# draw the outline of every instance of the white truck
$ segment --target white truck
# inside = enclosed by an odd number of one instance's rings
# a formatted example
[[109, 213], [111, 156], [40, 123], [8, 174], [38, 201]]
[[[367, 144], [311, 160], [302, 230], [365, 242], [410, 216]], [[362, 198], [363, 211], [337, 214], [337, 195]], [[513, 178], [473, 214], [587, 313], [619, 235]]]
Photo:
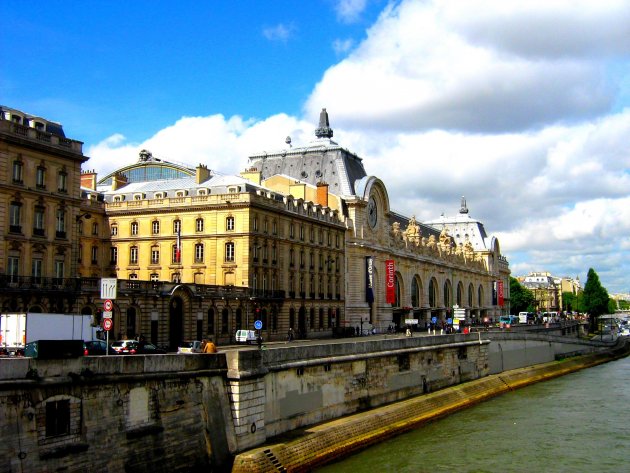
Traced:
[[92, 315], [45, 313], [7, 313], [0, 315], [0, 347], [5, 353], [14, 354], [24, 350], [26, 344], [38, 340], [81, 340], [85, 341], [97, 339], [96, 332], [101, 328], [92, 326]]

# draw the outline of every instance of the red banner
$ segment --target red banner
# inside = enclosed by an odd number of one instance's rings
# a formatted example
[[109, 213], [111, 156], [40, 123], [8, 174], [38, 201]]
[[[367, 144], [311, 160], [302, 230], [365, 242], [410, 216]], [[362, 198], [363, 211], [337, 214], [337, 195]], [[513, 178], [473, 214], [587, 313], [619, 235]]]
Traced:
[[395, 293], [395, 269], [394, 260], [386, 260], [385, 263], [386, 289], [386, 303], [395, 304], [396, 300]]
[[497, 281], [498, 302], [499, 307], [503, 307], [504, 303], [503, 281]]

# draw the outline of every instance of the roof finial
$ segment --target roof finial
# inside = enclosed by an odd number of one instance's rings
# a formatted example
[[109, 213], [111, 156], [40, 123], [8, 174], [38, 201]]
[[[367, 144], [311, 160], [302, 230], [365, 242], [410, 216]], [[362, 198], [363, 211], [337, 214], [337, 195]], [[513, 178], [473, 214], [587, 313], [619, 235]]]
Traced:
[[315, 134], [317, 138], [332, 138], [333, 134], [332, 128], [330, 128], [328, 115], [324, 107], [320, 113], [319, 125], [317, 129], [315, 130]]
[[466, 201], [464, 196], [462, 196], [461, 199], [461, 207], [459, 213], [462, 214], [468, 214], [468, 210], [466, 205]]

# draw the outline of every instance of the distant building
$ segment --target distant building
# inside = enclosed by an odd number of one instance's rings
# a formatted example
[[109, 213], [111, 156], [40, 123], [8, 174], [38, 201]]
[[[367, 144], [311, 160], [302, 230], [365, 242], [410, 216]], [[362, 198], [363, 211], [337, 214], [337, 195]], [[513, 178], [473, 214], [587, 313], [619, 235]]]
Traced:
[[570, 293], [576, 296], [582, 289], [580, 283], [579, 277], [574, 278], [568, 277], [559, 277], [553, 276], [548, 272], [533, 272], [526, 276], [516, 277], [519, 281], [534, 294], [537, 312], [549, 312], [554, 311], [558, 312], [567, 310], [563, 300], [563, 293]]

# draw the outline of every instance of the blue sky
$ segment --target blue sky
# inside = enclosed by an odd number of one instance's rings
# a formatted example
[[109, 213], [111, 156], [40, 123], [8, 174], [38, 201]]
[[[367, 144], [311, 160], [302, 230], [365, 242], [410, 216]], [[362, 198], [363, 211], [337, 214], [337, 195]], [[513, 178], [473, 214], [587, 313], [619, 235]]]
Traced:
[[468, 0], [321, 0], [317, 1], [147, 2], [52, 1], [32, 9], [19, 2], [1, 2], [0, 103], [62, 123], [68, 136], [83, 141], [88, 167], [102, 174], [137, 160], [139, 149], [148, 148], [155, 156], [192, 165], [203, 163], [220, 172], [237, 173], [246, 167], [248, 154], [283, 147], [287, 135], [296, 145], [311, 141], [321, 107], [328, 109], [336, 142], [362, 156], [367, 172], [382, 179], [388, 187], [392, 209], [423, 221], [458, 212], [461, 195], [465, 195], [471, 216], [484, 222], [488, 232], [497, 236], [516, 276], [539, 270], [586, 280], [587, 269], [594, 268], [609, 291], [630, 293], [630, 38], [630, 2], [623, 0]]

